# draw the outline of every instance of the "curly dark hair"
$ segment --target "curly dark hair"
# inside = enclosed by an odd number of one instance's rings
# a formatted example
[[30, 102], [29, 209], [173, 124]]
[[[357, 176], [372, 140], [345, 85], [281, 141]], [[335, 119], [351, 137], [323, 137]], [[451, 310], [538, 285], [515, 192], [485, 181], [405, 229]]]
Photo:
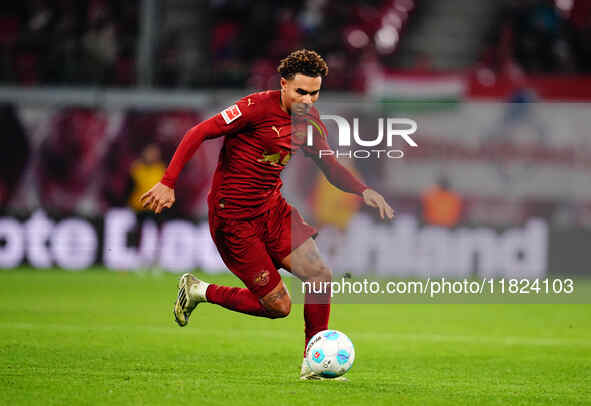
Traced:
[[285, 58], [281, 60], [277, 70], [282, 77], [288, 80], [292, 79], [298, 72], [306, 76], [313, 77], [321, 76], [323, 78], [327, 76], [328, 72], [328, 66], [322, 57], [315, 51], [305, 49], [301, 49], [292, 52]]

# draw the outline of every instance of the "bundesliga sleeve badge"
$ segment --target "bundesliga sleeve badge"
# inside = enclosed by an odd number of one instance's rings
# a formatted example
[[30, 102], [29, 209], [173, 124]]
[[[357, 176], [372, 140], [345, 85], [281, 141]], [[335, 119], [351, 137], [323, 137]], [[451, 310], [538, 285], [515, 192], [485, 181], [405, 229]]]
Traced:
[[227, 125], [234, 121], [242, 115], [242, 113], [239, 108], [237, 104], [234, 104], [221, 112], [221, 115]]

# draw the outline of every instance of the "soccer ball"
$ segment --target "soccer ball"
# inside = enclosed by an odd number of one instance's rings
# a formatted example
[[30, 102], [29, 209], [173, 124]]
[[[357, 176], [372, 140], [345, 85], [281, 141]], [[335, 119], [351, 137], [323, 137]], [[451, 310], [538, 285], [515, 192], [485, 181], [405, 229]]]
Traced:
[[310, 340], [306, 348], [305, 355], [306, 362], [312, 371], [326, 377], [337, 377], [343, 375], [352, 367], [355, 357], [355, 352], [353, 344], [349, 338], [342, 332], [334, 330], [324, 330], [314, 335]]

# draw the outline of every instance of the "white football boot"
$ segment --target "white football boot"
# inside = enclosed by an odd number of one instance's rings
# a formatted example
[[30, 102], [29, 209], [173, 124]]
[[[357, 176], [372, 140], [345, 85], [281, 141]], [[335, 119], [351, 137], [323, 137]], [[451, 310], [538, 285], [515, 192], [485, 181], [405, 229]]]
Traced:
[[325, 377], [312, 371], [309, 367], [307, 363], [305, 357], [302, 363], [300, 375], [300, 380], [315, 380], [338, 381], [348, 381], [347, 377], [342, 376], [334, 377], [333, 378]]
[[189, 317], [198, 304], [206, 301], [206, 297], [205, 293], [209, 284], [198, 279], [189, 273], [185, 273], [180, 278], [178, 285], [178, 296], [174, 306], [173, 312], [175, 320], [180, 327], [185, 327], [188, 323]]

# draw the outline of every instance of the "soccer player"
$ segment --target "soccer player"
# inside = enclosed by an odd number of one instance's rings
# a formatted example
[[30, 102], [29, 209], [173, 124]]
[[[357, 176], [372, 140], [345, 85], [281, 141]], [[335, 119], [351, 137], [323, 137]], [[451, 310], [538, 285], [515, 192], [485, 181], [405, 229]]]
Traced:
[[[282, 182], [279, 176], [292, 154], [299, 148], [318, 165], [332, 184], [344, 191], [361, 196], [366, 205], [377, 208], [382, 219], [392, 219], [394, 214], [392, 209], [380, 194], [366, 186], [332, 156], [319, 156], [317, 151], [330, 149], [325, 138], [326, 131], [313, 104], [317, 101], [323, 79], [327, 74], [328, 68], [322, 57], [312, 50], [296, 50], [281, 61], [278, 68], [281, 90], [256, 93], [244, 97], [228, 108], [192, 128], [184, 135], [162, 179], [141, 197], [143, 205], [159, 213], [165, 208], [170, 208], [175, 200], [175, 182], [182, 168], [204, 140], [225, 136], [224, 143], [208, 197], [210, 232], [221, 257], [231, 272], [241, 279], [247, 288], [229, 287], [206, 283], [188, 273], [181, 276], [177, 300], [174, 307], [175, 320], [181, 327], [187, 325], [190, 315], [200, 302], [210, 302], [234, 311], [272, 319], [285, 317], [290, 313], [291, 303], [289, 294], [278, 272], [278, 268], [284, 268], [302, 280], [315, 284], [331, 281], [332, 273], [320, 256], [314, 238], [318, 232], [305, 222], [297, 210], [287, 203], [280, 193]], [[330, 308], [330, 291], [306, 294], [304, 312], [306, 345], [313, 335], [328, 328]], [[310, 371], [304, 359], [300, 375], [301, 379], [322, 379]], [[303, 145], [304, 134], [309, 125], [313, 130], [313, 146]]]

